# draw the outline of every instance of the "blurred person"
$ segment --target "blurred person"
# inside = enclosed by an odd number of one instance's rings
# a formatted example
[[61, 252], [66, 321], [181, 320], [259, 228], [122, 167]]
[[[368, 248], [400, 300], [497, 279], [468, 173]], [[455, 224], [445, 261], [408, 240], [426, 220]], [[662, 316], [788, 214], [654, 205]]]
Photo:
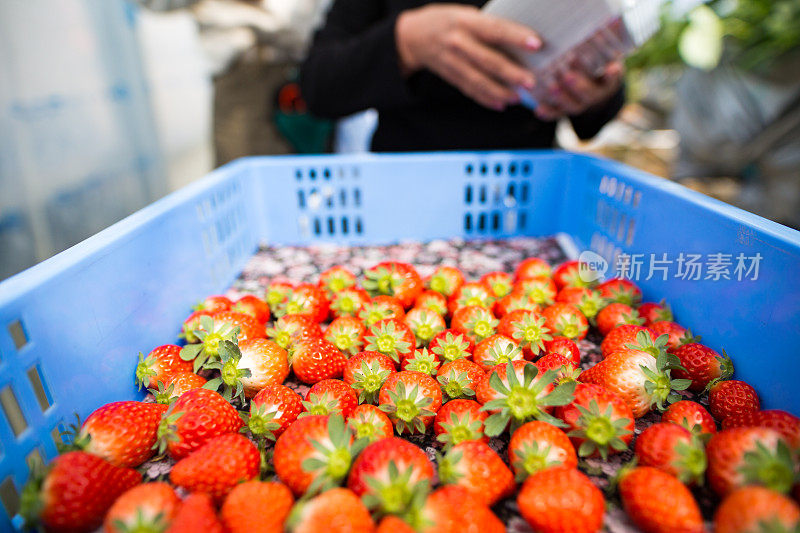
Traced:
[[378, 110], [378, 125], [372, 140], [372, 149], [378, 151], [399, 151], [473, 149], [502, 149], [551, 147], [554, 142], [556, 121], [568, 116], [579, 138], [592, 138], [620, 109], [624, 101], [622, 85], [623, 67], [618, 61], [609, 63], [600, 77], [589, 77], [576, 68], [567, 72], [548, 90], [548, 99], [537, 106], [535, 113], [520, 104], [516, 88], [532, 88], [537, 81], [531, 73], [500, 50], [514, 48], [533, 52], [545, 46], [534, 31], [517, 23], [484, 14], [479, 9], [486, 0], [465, 0], [459, 3], [439, 3], [422, 0], [334, 0], [324, 25], [317, 33], [301, 72], [301, 90], [311, 112], [324, 117], [339, 118], [370, 108]]

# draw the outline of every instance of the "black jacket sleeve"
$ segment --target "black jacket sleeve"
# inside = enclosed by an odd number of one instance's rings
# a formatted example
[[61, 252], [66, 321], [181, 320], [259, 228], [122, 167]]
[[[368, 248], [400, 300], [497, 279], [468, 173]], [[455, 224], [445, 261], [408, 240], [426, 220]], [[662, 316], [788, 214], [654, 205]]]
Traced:
[[595, 136], [605, 124], [612, 120], [618, 113], [624, 105], [625, 97], [625, 89], [623, 85], [607, 102], [586, 111], [579, 115], [569, 117], [575, 132], [581, 140], [588, 140]]
[[336, 0], [328, 14], [325, 24], [316, 34], [308, 57], [301, 69], [301, 90], [311, 112], [320, 117], [337, 118], [370, 108], [389, 109], [409, 105], [411, 98], [400, 67], [395, 38], [396, 15], [388, 14], [384, 0]]

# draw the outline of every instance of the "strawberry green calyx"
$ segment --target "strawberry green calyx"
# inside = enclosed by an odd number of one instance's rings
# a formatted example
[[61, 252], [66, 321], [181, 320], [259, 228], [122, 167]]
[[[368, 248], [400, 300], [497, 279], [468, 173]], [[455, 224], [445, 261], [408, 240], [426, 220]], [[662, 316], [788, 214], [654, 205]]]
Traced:
[[162, 417], [157, 430], [157, 439], [153, 446], [158, 458], [166, 453], [169, 442], [178, 442], [180, 439], [177, 433], [177, 421], [185, 413], [181, 412], [173, 412], [174, 405], [171, 405]]
[[391, 371], [382, 369], [379, 361], [372, 361], [371, 367], [366, 361], [362, 361], [360, 368], [354, 372], [354, 381], [351, 387], [359, 392], [359, 404], [364, 403], [375, 404], [378, 399], [380, 388], [392, 372]]
[[458, 482], [462, 478], [464, 474], [460, 471], [459, 464], [463, 457], [463, 450], [451, 449], [443, 455], [437, 452], [438, 475], [440, 482], [444, 484], [453, 484]]
[[147, 388], [148, 392], [152, 394], [156, 403], [168, 405], [175, 401], [176, 398], [173, 394], [174, 388], [174, 384], [172, 383], [165, 388], [163, 382], [159, 380], [157, 383], [157, 389]]
[[233, 327], [225, 322], [215, 322], [211, 317], [205, 316], [200, 317], [200, 329], [194, 331], [194, 333], [200, 340], [200, 344], [190, 344], [183, 347], [180, 353], [181, 359], [187, 361], [193, 361], [193, 370], [196, 374], [201, 368], [205, 368], [208, 362], [217, 360], [219, 356], [220, 346], [226, 341], [236, 344], [239, 331], [239, 327]]
[[313, 495], [340, 485], [347, 475], [354, 459], [368, 443], [368, 439], [360, 439], [354, 440], [352, 431], [345, 423], [341, 414], [337, 413], [330, 416], [327, 424], [328, 438], [323, 441], [316, 440], [311, 443], [315, 450], [315, 454], [300, 463], [303, 470], [314, 475], [314, 479], [306, 492], [307, 495]]
[[578, 450], [578, 454], [582, 457], [588, 457], [597, 452], [603, 459], [607, 460], [610, 450], [619, 451], [627, 450], [628, 446], [622, 438], [632, 433], [627, 427], [632, 420], [626, 418], [613, 418], [613, 406], [609, 404], [605, 411], [601, 412], [596, 400], [592, 399], [589, 404], [588, 408], [581, 405], [576, 405], [580, 415], [577, 421], [578, 428], [568, 433], [568, 436], [584, 439]]
[[641, 317], [634, 308], [631, 312], [625, 312], [621, 313], [619, 325], [625, 324], [634, 325], [644, 325], [645, 319]]
[[359, 318], [364, 322], [365, 326], [370, 327], [381, 320], [392, 317], [392, 311], [380, 303], [373, 303], [371, 302], [362, 307], [359, 313]]
[[45, 503], [42, 496], [44, 482], [51, 467], [45, 466], [40, 456], [35, 455], [27, 461], [30, 474], [28, 480], [20, 494], [19, 513], [24, 521], [23, 526], [23, 530], [28, 531], [38, 531], [43, 529], [41, 522], [41, 516], [45, 509]]
[[660, 335], [654, 342], [647, 331], [639, 331], [636, 336], [636, 343], [629, 343], [624, 346], [627, 348], [648, 353], [656, 359], [662, 352], [666, 351], [667, 343], [669, 336], [665, 334]]
[[555, 323], [555, 333], [570, 339], [575, 339], [583, 336], [588, 329], [588, 326], [585, 322], [581, 321], [579, 317], [570, 314], [568, 315], [562, 315], [558, 317]]
[[743, 475], [745, 483], [761, 485], [780, 493], [785, 494], [789, 492], [794, 484], [795, 478], [793, 471], [793, 461], [792, 452], [784, 441], [780, 439], [775, 450], [770, 450], [761, 442], [755, 442], [755, 450], [747, 451], [744, 455], [744, 462], [738, 471]]
[[223, 390], [219, 393], [229, 402], [235, 399], [239, 399], [243, 404], [244, 400], [244, 388], [241, 379], [247, 377], [251, 377], [251, 370], [244, 368], [239, 368], [238, 365], [241, 359], [241, 353], [237, 345], [233, 342], [225, 340], [220, 346], [219, 351], [219, 360], [206, 364], [204, 368], [209, 369], [218, 370], [220, 375], [210, 380], [203, 385], [203, 388], [215, 391]]
[[462, 334], [454, 335], [448, 331], [443, 340], [438, 341], [435, 347], [430, 350], [442, 360], [446, 362], [469, 357], [469, 343]]
[[616, 303], [620, 303], [631, 306], [638, 304], [641, 299], [641, 295], [634, 290], [623, 286], [619, 288], [611, 288], [609, 300]]
[[266, 332], [269, 339], [277, 344], [285, 350], [289, 350], [293, 341], [292, 334], [295, 332], [286, 327], [279, 327], [276, 323], [276, 326], [271, 328], [267, 328]]
[[706, 386], [703, 392], [708, 392], [719, 382], [728, 380], [734, 375], [734, 366], [731, 359], [723, 349], [722, 356], [718, 357], [720, 371], [720, 375], [716, 378], [710, 381]]
[[152, 369], [152, 365], [155, 361], [151, 357], [145, 358], [142, 352], [139, 352], [138, 361], [135, 373], [135, 381], [139, 391], [148, 384], [152, 376], [156, 376], [156, 371]]
[[383, 266], [370, 270], [365, 273], [365, 279], [363, 283], [363, 287], [371, 296], [384, 295], [394, 296], [396, 287], [404, 282], [404, 278], [397, 270], [394, 266], [390, 268]]
[[478, 307], [487, 308], [491, 306], [494, 300], [487, 290], [482, 287], [473, 287], [464, 287], [457, 301], [460, 307], [476, 306]]
[[677, 478], [685, 484], [690, 485], [691, 484], [702, 485], [705, 478], [705, 474], [707, 466], [707, 459], [703, 442], [699, 437], [693, 435], [690, 442], [680, 441], [677, 443], [674, 450], [677, 456], [672, 465], [678, 473]]
[[405, 370], [412, 370], [427, 374], [432, 376], [436, 374], [440, 364], [436, 357], [425, 348], [421, 350], [416, 350], [413, 356], [407, 360]]
[[548, 306], [554, 303], [552, 286], [548, 283], [534, 279], [523, 281], [523, 293], [527, 296], [530, 301], [543, 306]]
[[458, 372], [454, 369], [451, 369], [448, 375], [438, 375], [437, 380], [440, 384], [443, 392], [449, 399], [468, 398], [475, 396], [475, 391], [471, 388], [471, 384], [467, 372]]
[[519, 320], [511, 324], [514, 329], [512, 336], [520, 345], [523, 348], [529, 348], [534, 355], [537, 355], [545, 350], [544, 346], [544, 342], [552, 340], [549, 330], [544, 326], [546, 319], [540, 316], [535, 316], [531, 314], [526, 314]]
[[298, 418], [313, 415], [327, 415], [335, 413], [341, 413], [341, 411], [338, 407], [339, 401], [326, 391], [323, 394], [319, 395], [312, 393], [309, 396], [307, 401], [302, 401], [305, 411], [298, 416]]
[[702, 336], [698, 335], [694, 335], [691, 330], [692, 329], [687, 329], [681, 336], [678, 341], [678, 346], [682, 346], [686, 344], [694, 343], [698, 343], [702, 340]]
[[338, 293], [355, 285], [356, 281], [354, 276], [350, 272], [342, 270], [335, 270], [327, 273], [323, 281], [323, 285], [329, 298], [330, 297]]
[[162, 533], [167, 530], [169, 523], [163, 513], [152, 514], [152, 510], [146, 513], [141, 507], [138, 507], [132, 520], [128, 522], [118, 519], [112, 521], [113, 530], [122, 533]]
[[522, 359], [522, 349], [517, 345], [504, 339], [493, 344], [489, 349], [487, 353], [487, 359], [492, 362], [492, 366], [500, 365]]
[[391, 460], [388, 465], [388, 479], [380, 479], [376, 477], [367, 477], [365, 481], [370, 490], [361, 497], [366, 507], [379, 517], [389, 514], [402, 516], [409, 512], [416, 503], [421, 509], [421, 503], [425, 498], [430, 490], [429, 480], [424, 479], [412, 484], [411, 480], [415, 473], [412, 466], [400, 471], [395, 461]]
[[366, 419], [350, 418], [348, 421], [348, 425], [354, 433], [357, 439], [365, 439], [370, 443], [377, 441], [379, 438], [383, 438], [383, 433], [379, 431], [378, 427], [374, 420], [375, 419]]
[[488, 383], [499, 397], [486, 403], [481, 409], [485, 411], [496, 411], [485, 420], [485, 433], [489, 436], [499, 436], [511, 422], [511, 433], [526, 422], [534, 419], [550, 423], [558, 427], [565, 427], [564, 423], [547, 412], [548, 407], [564, 405], [572, 402], [576, 382], [570, 382], [559, 385], [547, 392], [556, 379], [556, 372], [549, 370], [539, 377], [537, 366], [530, 364], [524, 366], [523, 379], [520, 383], [512, 363], [507, 363], [506, 370], [507, 387], [502, 381], [497, 372], [492, 372]]
[[451, 412], [449, 421], [440, 424], [444, 432], [437, 436], [437, 440], [445, 445], [446, 449], [465, 441], [480, 440], [484, 435], [482, 429], [482, 422], [479, 420], [472, 419], [469, 413], [465, 413], [460, 418], [457, 413]]
[[477, 343], [494, 334], [499, 323], [499, 320], [495, 319], [488, 309], [481, 307], [477, 307], [476, 310], [464, 326], [473, 334]]
[[373, 325], [370, 329], [371, 335], [365, 337], [366, 346], [364, 350], [371, 351], [377, 351], [392, 358], [396, 363], [400, 363], [400, 353], [408, 353], [412, 348], [411, 344], [403, 339], [403, 334], [395, 328], [395, 323], [388, 321], [385, 323]]
[[433, 400], [421, 393], [417, 384], [409, 392], [402, 381], [398, 381], [394, 390], [387, 391], [390, 398], [394, 404], [383, 404], [379, 406], [394, 423], [398, 433], [401, 434], [406, 431], [410, 433], [424, 433], [427, 429], [421, 417], [431, 417], [436, 414], [426, 408], [433, 403]]
[[[666, 304], [665, 300], [662, 299], [658, 304], [662, 307], [655, 312], [655, 319], [651, 322], [664, 321], [673, 321], [674, 317], [673, 313], [669, 305]], [[699, 342], [698, 340], [694, 342]]]
[[427, 346], [437, 333], [445, 329], [445, 324], [441, 316], [433, 312], [428, 312], [423, 310], [413, 317], [409, 316], [408, 325], [414, 334], [416, 339], [416, 343], [418, 347]]
[[682, 368], [678, 357], [665, 351], [661, 351], [656, 359], [656, 369], [655, 371], [643, 365], [639, 366], [647, 378], [645, 382], [645, 391], [650, 397], [651, 405], [655, 404], [659, 410], [663, 411], [670, 404], [683, 398], [677, 391], [682, 391], [687, 389], [693, 381], [689, 379], [672, 379], [670, 370]]
[[445, 302], [444, 303], [438, 298], [431, 295], [424, 295], [421, 299], [417, 301], [417, 306], [421, 308], [435, 313], [441, 316], [447, 315], [448, 310]]
[[514, 452], [516, 458], [512, 465], [516, 473], [515, 480], [520, 483], [524, 481], [527, 477], [535, 473], [550, 467], [562, 464], [560, 460], [550, 456], [553, 450], [552, 446], [540, 446], [539, 442], [534, 441], [532, 442], [524, 442], [521, 447]]
[[267, 406], [263, 404], [251, 404], [251, 413], [239, 413], [245, 425], [239, 430], [243, 433], [249, 432], [260, 442], [265, 440], [276, 441], [274, 431], [280, 428], [280, 424], [275, 421], [278, 414], [276, 411], [267, 411]]
[[274, 314], [277, 317], [281, 317], [290, 314], [307, 314], [313, 305], [310, 298], [304, 293], [292, 291], [287, 298], [278, 305]]
[[325, 333], [325, 338], [349, 357], [360, 352], [363, 345], [361, 338], [360, 332], [354, 328], [343, 325], [334, 331], [330, 329]]
[[336, 312], [338, 316], [345, 316], [343, 315], [355, 316], [361, 308], [360, 301], [358, 298], [354, 297], [352, 292], [346, 289], [335, 294], [330, 306], [332, 310]]
[[82, 434], [81, 429], [82, 425], [79, 414], [74, 412], [75, 423], [69, 425], [67, 430], [60, 432], [61, 442], [57, 444], [57, 451], [61, 454], [71, 451], [84, 450], [89, 446], [91, 439], [91, 434]]
[[592, 291], [590, 295], [583, 295], [580, 299], [580, 301], [575, 305], [588, 320], [593, 320], [602, 308], [610, 303], [607, 299], [603, 298], [599, 293]]
[[273, 314], [276, 312], [280, 304], [288, 298], [292, 293], [292, 289], [290, 286], [282, 285], [271, 286], [268, 290], [265, 296], [265, 300]]

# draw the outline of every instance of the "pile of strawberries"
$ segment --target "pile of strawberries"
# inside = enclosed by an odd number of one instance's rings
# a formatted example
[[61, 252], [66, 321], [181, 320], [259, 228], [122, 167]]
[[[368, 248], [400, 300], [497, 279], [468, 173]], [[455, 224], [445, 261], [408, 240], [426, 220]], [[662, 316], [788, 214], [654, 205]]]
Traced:
[[[75, 430], [69, 448], [31, 480], [21, 497], [25, 519], [52, 531], [161, 532], [464, 532], [503, 532], [506, 528], [496, 514], [500, 502], [516, 501], [520, 514], [535, 532], [594, 532], [602, 529], [607, 499], [617, 500], [635, 525], [645, 532], [701, 532], [707, 530], [694, 493], [705, 482], [718, 497], [712, 528], [719, 533], [799, 531], [797, 479], [800, 419], [780, 410], [760, 410], [759, 397], [750, 385], [734, 379], [731, 359], [701, 344], [674, 320], [665, 304], [641, 303], [641, 291], [629, 280], [612, 279], [593, 287], [580, 276], [578, 262], [568, 261], [553, 269], [540, 258], [520, 262], [514, 274], [492, 272], [468, 282], [457, 268], [441, 266], [423, 280], [412, 265], [386, 261], [367, 270], [362, 281], [343, 266], [323, 271], [317, 284], [271, 282], [263, 299], [249, 294], [234, 302], [223, 296], [209, 296], [183, 324], [184, 346], [164, 345], [139, 358], [135, 381], [151, 393], [144, 402], [114, 402], [97, 409]], [[635, 458], [603, 493], [587, 474], [587, 463], [633, 449]], [[161, 456], [175, 462], [165, 479], [143, 483], [138, 467]], [[577, 346], [591, 328], [602, 336], [602, 359], [592, 364]], [[662, 412], [660, 420], [635, 435], [636, 421], [652, 411]], [[420, 437], [434, 434], [436, 446], [419, 447]], [[298, 382], [311, 385], [303, 399], [296, 391]], [[497, 440], [507, 442], [507, 453], [498, 454]]]

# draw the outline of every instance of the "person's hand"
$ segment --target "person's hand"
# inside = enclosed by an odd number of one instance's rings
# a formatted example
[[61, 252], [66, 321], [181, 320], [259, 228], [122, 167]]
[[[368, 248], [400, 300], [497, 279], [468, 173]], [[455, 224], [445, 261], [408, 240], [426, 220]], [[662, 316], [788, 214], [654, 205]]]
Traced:
[[547, 87], [542, 88], [545, 96], [537, 102], [536, 115], [543, 120], [552, 121], [567, 115], [577, 115], [591, 108], [608, 100], [620, 87], [625, 69], [620, 61], [613, 61], [607, 65], [601, 76], [594, 78], [589, 76], [578, 68], [571, 69], [562, 74]]
[[484, 14], [475, 7], [455, 4], [434, 4], [403, 12], [398, 18], [395, 31], [398, 53], [403, 71], [410, 74], [423, 68], [429, 69], [482, 105], [495, 110], [503, 110], [508, 104], [517, 104], [520, 99], [513, 88], [521, 87], [531, 90], [535, 84], [535, 79], [532, 73], [501, 52], [501, 48], [515, 48], [528, 52], [538, 50], [542, 45], [541, 40], [533, 30], [514, 22]]

